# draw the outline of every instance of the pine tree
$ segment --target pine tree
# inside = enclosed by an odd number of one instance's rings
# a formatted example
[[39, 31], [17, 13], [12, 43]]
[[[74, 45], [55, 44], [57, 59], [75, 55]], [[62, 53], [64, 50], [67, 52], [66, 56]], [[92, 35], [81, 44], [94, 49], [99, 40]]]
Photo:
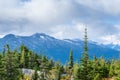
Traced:
[[28, 60], [27, 64], [28, 63], [27, 67], [28, 65], [28, 68], [32, 69], [34, 65], [35, 66], [34, 62], [35, 63], [34, 59], [34, 55], [32, 51], [29, 51], [27, 56], [28, 58], [27, 62]]
[[46, 56], [42, 56], [41, 64], [40, 67], [40, 71], [43, 73], [42, 76], [41, 80], [43, 80], [47, 79], [50, 73], [49, 72], [49, 64], [48, 60]]
[[[24, 50], [25, 54], [24, 52], [25, 57], [24, 55], [25, 60], [24, 65], [25, 63], [25, 68], [29, 68], [29, 56], [28, 52], [29, 54], [29, 49], [25, 46], [24, 45]], [[31, 57], [31, 56], [30, 55], [30, 57]], [[33, 57], [34, 57], [34, 56], [33, 55]]]
[[51, 58], [48, 62], [48, 67], [50, 71], [53, 67], [54, 65], [54, 63], [52, 59]]
[[87, 41], [88, 43], [87, 38], [88, 40], [87, 35], [87, 28], [85, 28], [85, 32], [84, 43], [84, 49], [83, 56], [81, 60], [81, 64], [82, 68], [81, 66], [82, 70], [82, 78], [81, 76], [82, 80], [89, 80], [88, 74], [89, 74], [88, 66], [89, 62], [88, 50]]
[[78, 73], [79, 65], [77, 61], [74, 65], [73, 71], [73, 75], [75, 78]]
[[90, 61], [89, 61], [88, 48], [88, 43], [87, 38], [88, 40], [87, 33], [87, 28], [85, 28], [85, 32], [84, 41], [84, 50], [83, 55], [81, 61], [81, 65], [79, 69], [77, 79], [80, 80], [91, 80], [89, 75], [90, 71], [89, 69], [90, 65], [89, 66]]
[[19, 54], [17, 49], [15, 49], [13, 53], [14, 53], [14, 57], [16, 61], [16, 65], [19, 67], [20, 66], [19, 62], [20, 64]]
[[112, 62], [110, 66], [109, 75], [109, 77], [113, 77], [115, 75], [115, 71], [114, 60], [112, 60]]
[[25, 54], [24, 45], [22, 45], [20, 49], [21, 50], [20, 55], [21, 55], [20, 58], [20, 62], [21, 68], [25, 68]]
[[2, 62], [2, 63], [4, 67], [3, 66], [4, 74], [4, 79], [7, 80], [18, 80], [19, 78], [19, 73], [20, 71], [18, 67], [20, 66], [16, 65], [17, 64], [16, 59], [13, 52], [12, 53], [9, 47], [9, 45], [6, 46], [7, 50], [7, 53], [6, 53], [4, 58]]
[[0, 80], [3, 80], [4, 78], [4, 71], [3, 68], [4, 70], [3, 66], [4, 67], [2, 63], [3, 57], [2, 53], [1, 55], [0, 53]]
[[33, 64], [33, 69], [41, 70], [41, 65], [42, 63], [41, 56], [37, 54], [34, 54], [34, 61], [32, 57], [32, 61], [35, 62], [31, 64]]
[[56, 67], [55, 76], [55, 80], [60, 80], [61, 78], [61, 66], [59, 61], [58, 63], [57, 61], [56, 65], [55, 69]]
[[70, 52], [69, 61], [70, 59], [69, 64], [69, 68], [72, 69], [74, 64], [73, 57], [73, 52], [71, 48]]
[[73, 58], [73, 52], [71, 48], [69, 58], [69, 64], [68, 62], [69, 67], [68, 65], [69, 69], [68, 68], [69, 71], [68, 73], [70, 77], [72, 77], [73, 73], [73, 67], [74, 63]]

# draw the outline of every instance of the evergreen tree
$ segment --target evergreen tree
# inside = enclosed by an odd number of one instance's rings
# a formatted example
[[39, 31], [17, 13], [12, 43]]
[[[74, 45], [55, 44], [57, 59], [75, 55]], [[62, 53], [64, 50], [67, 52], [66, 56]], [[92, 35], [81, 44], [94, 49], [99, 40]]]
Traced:
[[48, 60], [46, 56], [42, 56], [41, 65], [40, 66], [40, 70], [43, 74], [42, 75], [41, 80], [46, 80], [48, 77], [50, 73], [49, 72], [49, 64]]
[[34, 54], [34, 64], [32, 63], [34, 67], [34, 69], [41, 70], [41, 66], [42, 62], [41, 56], [37, 54]]
[[84, 80], [89, 80], [88, 74], [89, 74], [88, 66], [89, 62], [88, 50], [87, 41], [88, 37], [87, 39], [87, 28], [85, 28], [85, 32], [84, 43], [84, 49], [83, 56], [81, 60], [81, 64], [82, 68], [81, 66], [82, 70], [81, 68], [82, 71], [81, 74], [82, 72], [81, 76], [82, 74], [81, 79]]
[[16, 48], [13, 53], [14, 53], [14, 57], [16, 61], [16, 65], [19, 67], [20, 66], [20, 62], [18, 50]]
[[32, 51], [29, 51], [27, 57], [28, 55], [27, 61], [29, 62], [26, 62], [28, 65], [27, 64], [28, 68], [32, 69], [35, 65], [35, 57], [34, 59], [35, 56]]
[[20, 58], [20, 62], [21, 68], [25, 68], [25, 54], [24, 45], [21, 45], [20, 51], [21, 49], [20, 56], [21, 54]]
[[73, 52], [71, 48], [70, 52], [69, 61], [70, 59], [69, 64], [69, 68], [72, 69], [74, 64], [73, 57]]
[[91, 79], [90, 79], [89, 72], [90, 74], [90, 70], [89, 66], [90, 68], [89, 62], [90, 64], [88, 52], [88, 47], [87, 42], [88, 44], [87, 38], [88, 40], [87, 35], [87, 28], [85, 28], [85, 32], [84, 41], [84, 50], [83, 55], [81, 61], [81, 65], [79, 69], [77, 79], [82, 80], [93, 80]]
[[32, 80], [38, 80], [39, 77], [36, 69], [32, 77]]
[[109, 75], [109, 77], [113, 77], [115, 74], [115, 69], [114, 60], [112, 60], [112, 62], [110, 66]]
[[61, 67], [60, 62], [57, 62], [56, 65], [55, 78], [55, 80], [60, 80], [61, 78]]
[[94, 80], [101, 80], [99, 72], [94, 78]]
[[0, 55], [0, 80], [4, 80], [4, 67], [3, 69], [4, 65], [2, 63], [3, 59], [3, 55], [1, 53]]
[[[30, 56], [29, 55], [29, 50], [25, 45], [24, 48], [24, 53], [25, 57], [24, 55], [25, 61], [24, 63], [25, 67], [25, 68], [29, 68], [29, 57], [32, 57]], [[33, 55], [33, 57], [34, 57], [34, 56]]]
[[4, 67], [3, 66], [4, 74], [4, 79], [7, 80], [18, 80], [20, 76], [18, 75], [20, 74], [19, 71], [20, 73], [19, 66], [15, 64], [17, 64], [16, 59], [13, 52], [12, 53], [9, 47], [9, 45], [6, 46], [7, 50], [7, 54], [6, 52], [4, 59], [2, 63]]
[[73, 67], [74, 63], [73, 58], [73, 52], [71, 48], [69, 58], [69, 64], [68, 62], [69, 67], [68, 65], [69, 68], [68, 71], [69, 69], [68, 73], [71, 78], [73, 74]]
[[50, 71], [54, 65], [54, 63], [52, 59], [51, 58], [48, 62], [48, 67]]
[[73, 76], [76, 77], [78, 73], [79, 65], [77, 61], [74, 65], [73, 72]]

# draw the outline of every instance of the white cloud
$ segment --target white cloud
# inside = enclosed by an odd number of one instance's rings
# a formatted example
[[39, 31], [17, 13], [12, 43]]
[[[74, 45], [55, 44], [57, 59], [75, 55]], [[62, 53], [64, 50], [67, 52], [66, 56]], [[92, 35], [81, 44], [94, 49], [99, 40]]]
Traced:
[[59, 25], [54, 28], [51, 28], [51, 35], [58, 38], [63, 39], [71, 38], [72, 39], [78, 38], [82, 39], [83, 38], [85, 25], [82, 23], [72, 23], [71, 25], [65, 24], [67, 25], [63, 24], [65, 25]]
[[33, 0], [26, 2], [20, 2], [20, 0], [10, 0], [10, 3], [3, 0], [1, 1], [0, 2], [2, 5], [0, 7], [1, 12], [0, 15], [1, 15], [0, 17], [4, 18], [4, 20], [6, 16], [6, 19], [19, 19], [21, 18], [26, 19], [32, 22], [37, 22], [38, 24], [38, 22], [42, 24], [46, 24], [49, 23], [47, 24], [53, 23], [54, 20], [54, 23], [58, 23], [63, 22], [67, 19], [67, 20], [72, 18], [72, 11], [74, 11], [74, 3], [73, 5], [71, 0], [65, 0], [67, 1], [62, 0], [58, 1], [59, 0]]
[[81, 4], [89, 7], [95, 10], [105, 12], [103, 13], [107, 13], [113, 15], [119, 15], [120, 13], [120, 7], [119, 9], [120, 4], [119, 6], [120, 0], [113, 0], [115, 1], [111, 0], [75, 0], [79, 2], [79, 4]]
[[[99, 42], [99, 41], [102, 42], [114, 42], [118, 40], [117, 36], [118, 37], [120, 33], [119, 25], [116, 24], [120, 24], [120, 17], [119, 19], [120, 10], [119, 6], [120, 1], [118, 0], [93, 0], [32, 0], [24, 1], [24, 2], [20, 0], [10, 0], [7, 2], [4, 0], [0, 0], [0, 34], [3, 35], [10, 33], [13, 33], [19, 35], [30, 35], [37, 32], [42, 32], [47, 34], [52, 35], [56, 37], [61, 39], [66, 38], [78, 38], [83, 39], [84, 33], [84, 25], [88, 27], [88, 35], [90, 40], [93, 40]], [[115, 40], [111, 41], [109, 35], [114, 35]]]
[[116, 44], [120, 45], [120, 38], [117, 37], [120, 37], [120, 35], [108, 35], [106, 36], [102, 36], [101, 39], [102, 40], [104, 44], [113, 44], [118, 45]]

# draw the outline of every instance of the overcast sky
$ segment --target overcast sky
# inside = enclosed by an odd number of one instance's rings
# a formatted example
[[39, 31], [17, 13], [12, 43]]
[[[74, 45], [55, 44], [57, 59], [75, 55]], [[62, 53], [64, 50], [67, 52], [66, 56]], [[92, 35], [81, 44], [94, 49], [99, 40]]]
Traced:
[[108, 43], [120, 44], [120, 0], [0, 0], [0, 35], [2, 36], [11, 33], [18, 35], [30, 35], [38, 32], [39, 33], [45, 33], [49, 35], [53, 36], [60, 39], [71, 38], [69, 39], [74, 39], [78, 38], [79, 39], [83, 39], [84, 28], [85, 26], [88, 28], [88, 32], [89, 40], [107, 44]]

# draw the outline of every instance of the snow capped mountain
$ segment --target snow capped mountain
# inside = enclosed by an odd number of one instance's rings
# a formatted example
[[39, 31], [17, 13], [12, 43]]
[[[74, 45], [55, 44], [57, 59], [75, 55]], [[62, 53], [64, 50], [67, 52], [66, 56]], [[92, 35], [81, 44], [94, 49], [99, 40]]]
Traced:
[[120, 45], [118, 44], [111, 44], [113, 43], [109, 44], [103, 45], [109, 48], [114, 49], [120, 51]]
[[[21, 44], [23, 44], [29, 48], [30, 49], [37, 53], [42, 55], [46, 55], [50, 58], [52, 58], [56, 61], [60, 60], [63, 64], [64, 63], [69, 60], [69, 55], [70, 49], [72, 49], [74, 53], [74, 57], [75, 61], [79, 61], [81, 56], [83, 52], [83, 48], [84, 42], [81, 40], [77, 39], [73, 40], [69, 39], [60, 40], [50, 36], [43, 33], [37, 33], [35, 34], [34, 34], [30, 36], [18, 36], [11, 34], [6, 35], [6, 36], [0, 39], [0, 51], [4, 50], [3, 49], [4, 45], [9, 44], [12, 50], [16, 48], [16, 47], [19, 48]], [[118, 52], [117, 49], [108, 47], [109, 46], [97, 44], [98, 43], [90, 41], [89, 43], [88, 41], [89, 53], [89, 54], [91, 58], [95, 55], [98, 57], [101, 57], [102, 56], [106, 58], [107, 59], [112, 58], [116, 58], [117, 60], [118, 56]]]

